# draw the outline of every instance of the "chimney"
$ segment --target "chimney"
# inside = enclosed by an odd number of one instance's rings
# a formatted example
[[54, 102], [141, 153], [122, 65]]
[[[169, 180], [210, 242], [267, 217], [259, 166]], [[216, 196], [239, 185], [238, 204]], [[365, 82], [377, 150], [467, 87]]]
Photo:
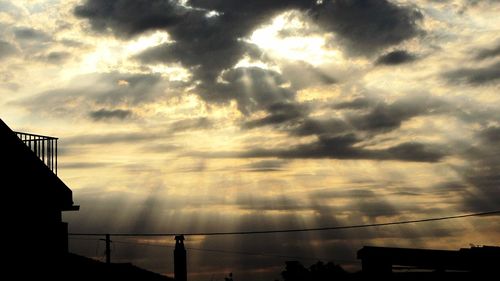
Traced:
[[176, 241], [174, 252], [174, 277], [175, 281], [187, 281], [187, 264], [186, 251], [184, 245], [184, 236], [182, 235], [178, 235], [174, 237]]

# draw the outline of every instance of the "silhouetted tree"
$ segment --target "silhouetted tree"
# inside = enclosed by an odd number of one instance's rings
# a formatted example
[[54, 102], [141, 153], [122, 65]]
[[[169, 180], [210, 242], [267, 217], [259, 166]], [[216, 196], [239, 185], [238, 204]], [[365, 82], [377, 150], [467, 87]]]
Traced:
[[309, 269], [305, 268], [300, 262], [296, 261], [287, 261], [285, 269], [281, 274], [284, 280], [285, 281], [321, 281], [344, 280], [347, 276], [347, 272], [342, 269], [343, 268], [331, 262], [327, 263], [326, 264], [320, 261], [310, 266]]
[[311, 265], [309, 269], [310, 271], [310, 281], [326, 281], [337, 280], [341, 279], [341, 280], [345, 279], [347, 274], [341, 266], [336, 265], [332, 262], [324, 263], [319, 261], [315, 264]]
[[300, 262], [296, 261], [288, 261], [287, 260], [285, 269], [281, 274], [284, 280], [285, 281], [309, 281], [310, 273]]
[[229, 273], [227, 277], [224, 277], [224, 280], [227, 281], [233, 281], [233, 274], [231, 273]]

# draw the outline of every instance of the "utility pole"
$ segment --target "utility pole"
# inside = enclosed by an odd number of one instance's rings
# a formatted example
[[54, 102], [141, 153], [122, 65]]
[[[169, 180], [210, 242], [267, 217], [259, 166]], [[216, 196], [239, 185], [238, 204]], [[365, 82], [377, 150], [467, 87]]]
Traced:
[[100, 240], [104, 240], [106, 244], [106, 248], [105, 252], [106, 258], [106, 264], [110, 264], [111, 262], [111, 242], [112, 242], [110, 238], [110, 234], [106, 234], [105, 237], [105, 239], [102, 239]]
[[176, 242], [174, 252], [174, 280], [177, 281], [187, 281], [187, 256], [183, 241], [184, 241], [184, 236], [182, 235], [176, 235], [175, 238]]

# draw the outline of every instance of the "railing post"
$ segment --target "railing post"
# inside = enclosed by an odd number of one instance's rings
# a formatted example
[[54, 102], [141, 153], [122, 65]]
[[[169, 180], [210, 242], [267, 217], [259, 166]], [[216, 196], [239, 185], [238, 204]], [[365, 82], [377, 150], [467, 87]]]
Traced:
[[37, 156], [38, 157], [39, 157], [38, 150], [38, 143], [34, 137], [33, 139], [34, 152]]
[[27, 133], [18, 132], [14, 132], [19, 139], [45, 164], [49, 169], [57, 175], [58, 161], [57, 162], [58, 151], [58, 138]]
[[55, 173], [57, 176], [58, 164], [57, 160], [58, 156], [57, 154], [58, 152], [58, 139], [55, 139]]
[[51, 163], [51, 159], [52, 161], [51, 155], [52, 151], [51, 150], [51, 141], [48, 137], [47, 140], [47, 165], [52, 172]]
[[42, 138], [40, 138], [41, 143], [42, 147], [42, 161], [45, 165], [46, 164], [45, 159], [45, 140]]

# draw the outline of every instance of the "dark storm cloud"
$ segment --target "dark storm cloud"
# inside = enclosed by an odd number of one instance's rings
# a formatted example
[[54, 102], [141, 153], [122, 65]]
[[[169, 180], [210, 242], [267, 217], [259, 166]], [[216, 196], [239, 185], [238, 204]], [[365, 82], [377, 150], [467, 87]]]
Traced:
[[222, 13], [234, 13], [240, 15], [244, 15], [248, 16], [253, 15], [258, 15], [262, 13], [266, 13], [268, 11], [290, 9], [296, 8], [297, 9], [303, 9], [309, 7], [316, 1], [302, 0], [277, 0], [273, 1], [259, 0], [252, 0], [241, 2], [237, 2], [230, 0], [217, 0], [213, 1], [201, 0], [189, 0], [188, 3], [193, 6], [205, 9], [218, 11]]
[[294, 90], [298, 90], [306, 88], [310, 86], [327, 85], [337, 83], [337, 80], [330, 74], [326, 72], [303, 61], [297, 62], [289, 62], [285, 63], [280, 67], [282, 75], [291, 82], [291, 86]]
[[92, 134], [80, 135], [69, 137], [64, 138], [64, 140], [60, 140], [65, 144], [74, 145], [104, 144], [123, 143], [134, 143], [152, 140], [160, 139], [166, 135], [162, 134], [149, 132], [132, 132], [128, 133], [118, 133], [96, 134]]
[[[180, 63], [194, 73], [194, 80], [202, 81], [202, 88], [211, 88], [222, 70], [227, 69], [234, 65], [247, 48], [247, 44], [238, 39], [246, 35], [253, 26], [246, 17], [235, 17], [234, 13], [225, 14], [221, 16], [207, 17], [208, 10], [189, 8], [180, 5], [175, 1], [160, 0], [152, 1], [133, 1], [129, 0], [97, 1], [90, 0], [75, 9], [75, 15], [88, 19], [93, 29], [102, 32], [112, 31], [116, 36], [129, 37], [151, 29], [164, 29], [168, 31], [174, 42], [161, 45], [147, 50], [138, 56], [138, 59], [145, 63]], [[211, 101], [224, 102], [228, 101], [228, 97], [214, 93], [202, 94], [203, 98]], [[207, 6], [211, 3], [199, 3]]]
[[[155, 64], [158, 63], [180, 63], [186, 67], [191, 69], [199, 74], [203, 79], [203, 71], [209, 71], [208, 66], [214, 69], [212, 76], [217, 74], [221, 71], [234, 65], [245, 50], [245, 47], [250, 47], [250, 44], [233, 42], [234, 45], [227, 48], [207, 50], [208, 46], [197, 46], [185, 47], [179, 43], [166, 43], [147, 49], [136, 57], [143, 63]], [[221, 58], [225, 55], [227, 60], [219, 60], [216, 58]], [[202, 68], [197, 70], [198, 67]]]
[[207, 170], [207, 166], [205, 161], [203, 160], [201, 160], [194, 164], [177, 168], [176, 171], [176, 172], [181, 173], [198, 173], [203, 172]]
[[327, 158], [350, 159], [361, 159], [366, 157], [365, 153], [352, 146], [359, 141], [352, 133], [348, 135], [346, 135], [335, 137], [320, 137], [319, 140], [311, 143], [299, 145], [292, 147], [283, 149], [279, 148], [275, 149], [262, 149], [258, 148], [249, 150], [241, 155], [244, 157], [253, 158], [264, 158], [268, 157], [287, 158]]
[[71, 56], [71, 53], [63, 51], [52, 51], [54, 52], [49, 52], [48, 54], [37, 57], [39, 60], [47, 62], [53, 64], [61, 64], [68, 60]]
[[48, 42], [52, 40], [51, 36], [43, 31], [27, 27], [22, 27], [20, 28], [15, 28], [13, 32], [16, 39], [22, 41], [31, 41]]
[[243, 128], [251, 129], [268, 125], [274, 125], [292, 121], [307, 116], [308, 110], [306, 106], [301, 104], [293, 103], [283, 103], [279, 103], [273, 104], [266, 108], [268, 115], [262, 118], [254, 120], [248, 121], [243, 124]]
[[[481, 153], [475, 157], [477, 159], [471, 159], [470, 166], [459, 170], [464, 179], [472, 188], [465, 190], [461, 193], [461, 198], [463, 198], [463, 208], [468, 211], [477, 211], [498, 210], [500, 206], [498, 199], [500, 195], [500, 176], [498, 172], [500, 168], [500, 161], [494, 156], [489, 155], [488, 153], [500, 153], [498, 148], [495, 150]], [[480, 160], [479, 157], [483, 157]]]
[[463, 156], [467, 160], [467, 164], [456, 168], [458, 173], [462, 178], [465, 183], [454, 191], [459, 194], [462, 199], [462, 208], [466, 211], [481, 211], [496, 210], [500, 208], [500, 203], [498, 199], [500, 196], [500, 174], [497, 172], [500, 171], [500, 146], [498, 145], [500, 140], [500, 127], [496, 126], [487, 126], [477, 132], [477, 143], [467, 149]]
[[[103, 33], [110, 32], [117, 36], [127, 38], [154, 29], [160, 29], [168, 32], [173, 41], [148, 49], [135, 57], [143, 63], [179, 63], [190, 70], [193, 75], [192, 82], [196, 82], [195, 92], [208, 102], [225, 103], [231, 100], [237, 100], [239, 110], [245, 114], [268, 107], [273, 103], [292, 101], [293, 92], [280, 86], [283, 82], [277, 80], [288, 80], [294, 90], [305, 87], [311, 83], [330, 84], [336, 81], [333, 77], [311, 66], [306, 67], [309, 79], [298, 79], [296, 69], [291, 66], [284, 69], [284, 78], [270, 70], [251, 68], [231, 69], [245, 54], [252, 58], [262, 59], [262, 55], [258, 47], [241, 39], [250, 35], [252, 31], [279, 13], [287, 10], [296, 9], [314, 16], [313, 20], [329, 31], [335, 31], [349, 47], [356, 49], [358, 53], [370, 53], [387, 46], [399, 43], [415, 36], [420, 32], [415, 22], [423, 17], [415, 8], [393, 4], [387, 1], [336, 1], [319, 4], [312, 0], [276, 1], [266, 1], [258, 0], [234, 2], [230, 0], [208, 1], [188, 1], [186, 7], [175, 1], [160, 0], [148, 1], [114, 0], [110, 1], [89, 0], [75, 8], [75, 15], [88, 20], [93, 30]], [[220, 82], [221, 76], [224, 82]]]
[[198, 88], [203, 97], [207, 100], [218, 102], [225, 102], [231, 100], [236, 100], [238, 104], [238, 109], [243, 113], [247, 114], [257, 110], [271, 108], [275, 104], [285, 104], [291, 102], [295, 99], [295, 93], [289, 89], [284, 87], [286, 80], [277, 72], [256, 67], [247, 67], [245, 68], [237, 68], [228, 70], [222, 73], [221, 78], [222, 82], [210, 82], [201, 84]]
[[178, 23], [188, 10], [178, 5], [176, 1], [162, 0], [149, 0], [145, 1], [127, 0], [112, 0], [108, 1], [92, 0], [87, 0], [83, 5], [77, 6], [74, 10], [75, 16], [83, 18], [88, 18], [92, 28], [96, 31], [103, 32], [112, 32], [119, 36], [128, 37], [141, 33], [148, 30], [164, 28], [171, 25]]
[[484, 5], [484, 6], [489, 5], [494, 5], [499, 4], [498, 0], [464, 0], [462, 4], [461, 10], [458, 12], [462, 13], [465, 12], [470, 8], [472, 8]]
[[[231, 69], [245, 52], [255, 54], [257, 52], [255, 46], [242, 42], [233, 38], [235, 42], [227, 42], [224, 31], [219, 31], [224, 34], [216, 35], [212, 38], [201, 41], [197, 44], [192, 44], [189, 38], [185, 39], [186, 46], [182, 45], [183, 40], [175, 43], [168, 43], [147, 50], [138, 57], [143, 63], [168, 62], [177, 62], [191, 69], [194, 75], [193, 79], [200, 82], [194, 91], [206, 101], [214, 103], [226, 103], [232, 100], [236, 100], [240, 111], [246, 114], [276, 102], [289, 100], [294, 93], [280, 86], [286, 82], [282, 76], [277, 72], [256, 67], [243, 67]], [[206, 35], [202, 30], [199, 36]], [[223, 79], [222, 84], [218, 78]]]
[[355, 110], [368, 108], [370, 107], [378, 101], [375, 100], [370, 98], [364, 97], [358, 97], [350, 101], [347, 101], [334, 104], [332, 107], [336, 109], [351, 109]]
[[440, 183], [432, 187], [434, 189], [432, 193], [435, 195], [448, 197], [458, 193], [462, 193], [463, 192], [467, 189], [467, 185], [465, 183], [457, 181], [450, 181], [446, 182]]
[[162, 153], [173, 152], [178, 151], [183, 149], [183, 146], [176, 144], [172, 144], [166, 143], [168, 144], [150, 144], [146, 145], [141, 149], [146, 152]]
[[388, 154], [386, 159], [395, 159], [403, 161], [426, 162], [437, 162], [441, 159], [447, 155], [446, 151], [441, 147], [428, 144], [416, 143], [404, 143], [389, 148], [384, 151]]
[[0, 10], [7, 13], [11, 14], [15, 16], [21, 16], [22, 12], [22, 11], [20, 8], [13, 4], [9, 1], [4, 0], [0, 0]]
[[[207, 23], [188, 23], [188, 26], [179, 26], [179, 29], [186, 29], [191, 25], [201, 30], [180, 30], [179, 33], [180, 40], [173, 43], [166, 43], [146, 50], [135, 58], [146, 64], [169, 63], [179, 63], [190, 70], [194, 75], [194, 80], [198, 80], [206, 83], [214, 83], [221, 71], [233, 67], [245, 53], [253, 57], [259, 57], [259, 52], [255, 45], [244, 42], [235, 38], [228, 37], [224, 30], [219, 30], [220, 26], [215, 30], [210, 30], [211, 24]], [[200, 20], [207, 21], [211, 20], [202, 16]], [[180, 34], [187, 33], [184, 35]]]
[[400, 5], [384, 0], [379, 1], [359, 0], [335, 0], [333, 1], [324, 1], [322, 5], [315, 9], [315, 17], [320, 26], [327, 30], [335, 32], [339, 36], [341, 41], [346, 47], [347, 52], [355, 54], [370, 55], [388, 46], [395, 45], [418, 35], [422, 32], [418, 26], [418, 22], [423, 19], [423, 15], [418, 9], [413, 6], [406, 6]]
[[404, 50], [396, 50], [398, 51], [393, 51], [388, 53], [381, 56], [376, 60], [376, 64], [379, 65], [396, 65], [408, 63], [416, 60], [417, 58], [416, 56]]
[[[96, 111], [96, 106], [105, 107], [110, 107], [125, 106], [132, 107], [144, 103], [151, 102], [160, 97], [164, 97], [169, 95], [164, 91], [167, 87], [172, 93], [179, 86], [175, 83], [168, 83], [162, 79], [159, 74], [128, 74], [113, 72], [111, 73], [102, 73], [77, 76], [67, 87], [47, 91], [22, 100], [14, 104], [23, 106], [35, 112], [44, 112], [53, 115], [69, 114], [73, 115], [81, 113], [83, 110], [86, 116], [90, 111]], [[98, 114], [95, 116], [103, 116]]]
[[312, 199], [321, 199], [344, 198], [349, 198], [347, 199], [356, 198], [374, 198], [378, 195], [374, 191], [367, 189], [361, 189], [341, 190], [335, 189], [331, 188], [331, 189], [320, 190], [318, 191], [310, 192], [309, 195]]
[[313, 207], [303, 203], [302, 201], [282, 195], [277, 197], [251, 196], [238, 196], [235, 203], [238, 208], [244, 210], [269, 211], [286, 211], [309, 210]]
[[500, 78], [500, 62], [498, 62], [485, 67], [469, 68], [461, 68], [445, 73], [444, 76], [450, 83], [465, 83], [474, 86], [489, 85], [487, 84], [497, 83]]
[[131, 116], [133, 111], [129, 110], [121, 110], [123, 109], [110, 110], [102, 108], [98, 110], [90, 112], [89, 115], [91, 118], [97, 121], [109, 119], [116, 119], [123, 120]]
[[[196, 67], [196, 78], [205, 81], [214, 81], [220, 72], [234, 65], [244, 52], [248, 50], [248, 44], [239, 39], [248, 35], [257, 26], [268, 20], [275, 14], [286, 9], [308, 5], [312, 1], [247, 1], [235, 3], [234, 1], [188, 1], [189, 7], [182, 6], [176, 1], [159, 0], [149, 1], [116, 0], [108, 1], [88, 0], [82, 5], [75, 8], [75, 14], [80, 17], [88, 19], [93, 29], [100, 32], [112, 31], [117, 36], [127, 37], [138, 34], [151, 29], [163, 29], [168, 31], [174, 42], [163, 45], [147, 51], [139, 57], [144, 61], [179, 62], [189, 68]], [[216, 16], [207, 16], [208, 11], [216, 11], [220, 14]]]
[[8, 42], [0, 40], [0, 60], [1, 60], [8, 57], [13, 55], [16, 54], [17, 50], [15, 46], [14, 46]]
[[253, 162], [245, 166], [244, 165], [244, 170], [250, 172], [267, 172], [282, 171], [287, 162], [282, 160], [265, 160], [261, 161]]
[[71, 54], [68, 52], [61, 51], [59, 52], [50, 52], [46, 57], [47, 61], [54, 64], [58, 64], [62, 63], [71, 57]]
[[310, 106], [305, 105], [292, 102], [285, 104], [277, 104], [266, 109], [268, 115], [259, 119], [248, 121], [242, 127], [248, 129], [269, 125], [275, 126], [295, 136], [320, 135], [335, 135], [355, 131], [366, 131], [374, 133], [395, 130], [401, 127], [402, 123], [415, 117], [442, 114], [453, 111], [453, 106], [443, 100], [426, 95], [417, 94], [404, 97], [390, 103], [373, 98], [365, 97], [360, 97], [350, 101], [335, 103], [331, 107], [337, 110], [350, 110], [343, 113], [343, 117], [321, 117], [321, 118], [309, 116]]
[[476, 55], [475, 58], [478, 60], [482, 60], [492, 58], [496, 58], [494, 57], [500, 56], [500, 44], [497, 44], [497, 45], [491, 48], [487, 48], [479, 50]]
[[[350, 101], [342, 102], [334, 104], [331, 107], [338, 110], [351, 110], [344, 113], [344, 118], [337, 117], [329, 118], [315, 118], [309, 117], [305, 114], [301, 115], [293, 115], [294, 118], [279, 120], [283, 122], [292, 121], [287, 124], [286, 129], [291, 135], [301, 136], [312, 135], [336, 135], [356, 130], [361, 131], [366, 131], [374, 133], [390, 131], [400, 128], [403, 122], [415, 117], [442, 114], [452, 111], [453, 107], [444, 101], [427, 95], [411, 95], [399, 99], [391, 103], [386, 102], [372, 98], [364, 97], [356, 98]], [[255, 126], [260, 125], [270, 125], [273, 115], [271, 115], [249, 123]]]
[[298, 123], [296, 124], [298, 125], [288, 130], [293, 135], [299, 136], [318, 135], [328, 134], [329, 135], [336, 135], [347, 131], [352, 128], [343, 120], [339, 118], [321, 119], [306, 118]]
[[50, 48], [54, 45], [55, 41], [52, 35], [42, 30], [29, 27], [16, 27], [8, 26], [5, 30], [13, 39], [16, 46], [19, 50], [19, 53], [23, 55], [25, 59], [32, 60], [36, 60], [51, 63], [61, 63], [69, 57], [69, 53], [58, 51], [60, 52], [54, 51], [50, 52]]
[[[422, 204], [417, 204], [409, 205], [397, 200], [389, 201], [385, 193], [379, 191], [387, 191], [387, 186], [380, 190], [374, 189], [357, 189], [345, 190], [341, 188], [332, 188], [310, 193], [310, 198], [317, 204], [314, 209], [318, 212], [322, 212], [326, 208], [330, 208], [332, 212], [337, 213], [341, 212], [348, 213], [352, 216], [359, 217], [367, 217], [373, 220], [379, 217], [387, 217], [401, 215], [405, 213], [418, 214], [425, 214], [431, 212], [437, 212], [441, 210], [434, 208], [430, 208]], [[405, 233], [409, 238], [419, 234], [410, 233]], [[355, 238], [368, 237], [367, 232]], [[320, 204], [330, 204], [335, 201], [336, 205], [322, 206]], [[350, 236], [344, 236], [343, 239], [350, 239]], [[345, 226], [350, 223], [344, 223]], [[351, 220], [350, 224], [354, 224]], [[360, 224], [364, 223], [359, 221]]]
[[170, 132], [175, 133], [200, 129], [206, 129], [210, 128], [214, 125], [212, 121], [209, 119], [205, 117], [200, 117], [198, 118], [192, 118], [180, 120], [174, 122], [170, 124], [169, 128]]
[[481, 131], [479, 135], [483, 140], [484, 141], [490, 144], [499, 144], [500, 142], [500, 127], [496, 127], [493, 126], [489, 127], [488, 127], [482, 131]]
[[[155, 140], [163, 140], [168, 137], [170, 137], [174, 134], [180, 132], [211, 128], [214, 122], [206, 118], [191, 118], [193, 119], [188, 119], [176, 121], [166, 126], [168, 128], [163, 128], [149, 129], [144, 131], [121, 133], [111, 132], [113, 133], [90, 134], [78, 135], [70, 137], [66, 137], [62, 142], [69, 144], [81, 145], [98, 144], [127, 143], [136, 143]], [[160, 145], [156, 144], [154, 145], [148, 145], [144, 150], [155, 152], [165, 152], [178, 150], [183, 147], [173, 144], [168, 144]], [[101, 118], [118, 118], [113, 115], [123, 115], [123, 113], [115, 113], [112, 111], [103, 110], [105, 111], [97, 114]]]
[[68, 39], [63, 39], [58, 42], [66, 47], [73, 48], [80, 48], [86, 46], [86, 44], [82, 42], [76, 40]]
[[[161, 76], [158, 74], [126, 74], [112, 73], [103, 75], [99, 82], [113, 87], [99, 91], [94, 95], [96, 100], [98, 103], [115, 105], [124, 104], [136, 105], [154, 100], [164, 90], [154, 88], [161, 83]], [[123, 85], [119, 85], [122, 81]]]
[[319, 140], [311, 143], [298, 145], [283, 149], [282, 148], [270, 149], [251, 149], [239, 155], [240, 157], [249, 158], [271, 158], [271, 157], [288, 159], [301, 158], [321, 159], [321, 158], [344, 159], [388, 160], [392, 160], [416, 162], [437, 162], [447, 155], [445, 151], [440, 147], [435, 145], [418, 143], [404, 143], [384, 149], [366, 149], [355, 145], [360, 141], [353, 134], [333, 137], [319, 137]]
[[[399, 128], [403, 122], [415, 117], [425, 115], [440, 114], [448, 112], [452, 107], [443, 101], [433, 97], [425, 95], [416, 95], [402, 98], [391, 103], [379, 102], [366, 114], [358, 115], [351, 114], [347, 119], [348, 123], [360, 130], [374, 131], [381, 130], [393, 130]], [[343, 104], [344, 108], [350, 104]], [[358, 104], [354, 103], [353, 105], [357, 106]], [[364, 104], [362, 100], [360, 104]]]
[[356, 209], [363, 214], [367, 216], [372, 218], [388, 216], [392, 216], [399, 215], [400, 211], [398, 210], [392, 205], [388, 202], [382, 199], [378, 198], [379, 199], [363, 200], [359, 200], [355, 203], [358, 208]]
[[109, 163], [95, 162], [65, 162], [58, 165], [59, 168], [68, 169], [90, 169], [106, 167], [110, 165]]
[[332, 107], [338, 110], [347, 110], [343, 117], [321, 118], [309, 116], [308, 110], [300, 109], [295, 103], [283, 104], [274, 109], [268, 108], [268, 116], [245, 123], [242, 128], [253, 128], [268, 125], [274, 126], [288, 133], [292, 136], [318, 136], [318, 141], [286, 148], [269, 149], [251, 148], [245, 153], [232, 153], [238, 157], [259, 158], [271, 157], [282, 158], [320, 158], [353, 159], [392, 160], [425, 162], [436, 162], [448, 154], [442, 147], [430, 144], [414, 143], [404, 143], [383, 149], [366, 149], [358, 145], [361, 141], [359, 134], [367, 131], [370, 135], [364, 136], [363, 140], [382, 133], [399, 129], [404, 122], [418, 116], [424, 116], [447, 113], [453, 110], [453, 106], [440, 99], [425, 95], [410, 95], [389, 103], [372, 98], [358, 98], [351, 101], [334, 104]]

